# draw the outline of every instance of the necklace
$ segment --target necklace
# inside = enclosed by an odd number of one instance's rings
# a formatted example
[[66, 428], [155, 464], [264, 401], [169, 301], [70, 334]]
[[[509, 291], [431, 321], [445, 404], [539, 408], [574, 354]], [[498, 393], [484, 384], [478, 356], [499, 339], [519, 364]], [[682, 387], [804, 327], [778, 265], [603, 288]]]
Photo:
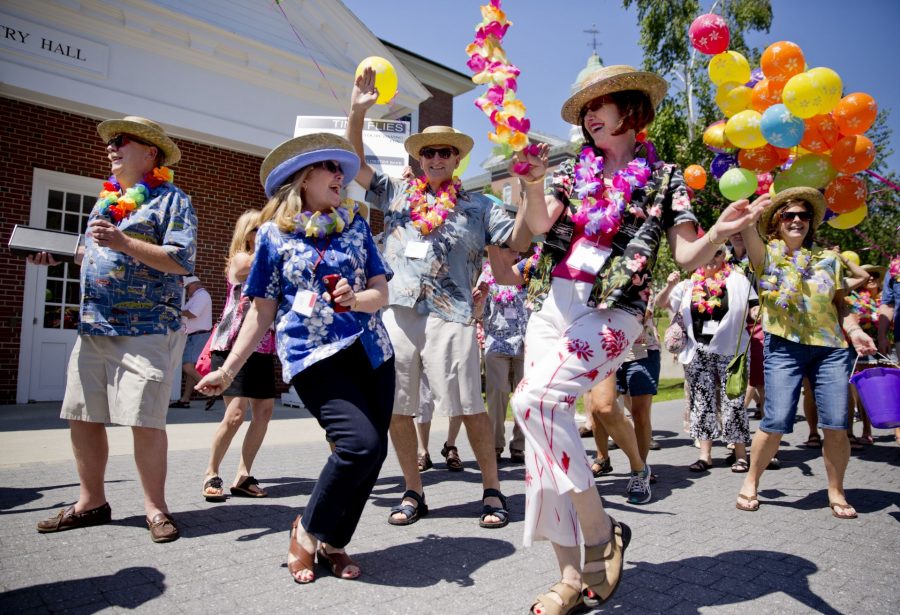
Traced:
[[427, 235], [442, 225], [453, 210], [457, 202], [458, 193], [461, 188], [461, 182], [458, 178], [454, 178], [450, 181], [444, 182], [439, 188], [434, 196], [434, 203], [429, 205], [426, 195], [428, 184], [425, 176], [421, 176], [411, 182], [407, 190], [407, 197], [411, 210], [410, 216], [414, 227], [423, 235]]
[[865, 328], [873, 326], [877, 323], [878, 302], [869, 291], [853, 291], [844, 299], [850, 306], [852, 312], [858, 316], [859, 324]]
[[792, 308], [797, 309], [801, 305], [802, 289], [802, 282], [812, 276], [812, 252], [808, 249], [802, 247], [789, 256], [787, 246], [783, 240], [772, 240], [769, 244], [769, 264], [759, 280], [762, 298], [771, 299], [777, 307], [787, 310]]
[[628, 163], [625, 168], [615, 172], [609, 187], [605, 186], [602, 175], [604, 166], [603, 156], [597, 156], [593, 148], [585, 145], [574, 168], [575, 191], [581, 201], [577, 211], [572, 217], [573, 221], [584, 225], [585, 233], [588, 237], [599, 235], [614, 235], [621, 225], [624, 213], [634, 190], [645, 186], [652, 174], [645, 158], [635, 158]]
[[710, 277], [705, 276], [703, 268], [698, 269], [691, 277], [692, 287], [692, 305], [696, 307], [698, 312], [703, 313], [711, 313], [715, 307], [721, 306], [721, 296], [723, 295], [727, 277], [731, 273], [732, 268], [729, 264], [725, 263], [722, 268]]
[[295, 230], [303, 227], [305, 237], [323, 238], [332, 233], [341, 233], [345, 227], [351, 223], [355, 215], [354, 200], [345, 200], [337, 207], [327, 213], [302, 211], [293, 218], [296, 224]]
[[510, 304], [515, 300], [518, 292], [522, 290], [522, 286], [514, 286], [498, 285], [494, 277], [489, 263], [483, 264], [483, 280], [488, 286], [490, 295], [497, 304]]
[[107, 217], [117, 224], [141, 207], [150, 195], [152, 190], [167, 182], [172, 183], [175, 174], [166, 167], [156, 167], [146, 174], [140, 182], [123, 191], [116, 177], [112, 175], [103, 185], [103, 190], [99, 193], [98, 210], [99, 214]]

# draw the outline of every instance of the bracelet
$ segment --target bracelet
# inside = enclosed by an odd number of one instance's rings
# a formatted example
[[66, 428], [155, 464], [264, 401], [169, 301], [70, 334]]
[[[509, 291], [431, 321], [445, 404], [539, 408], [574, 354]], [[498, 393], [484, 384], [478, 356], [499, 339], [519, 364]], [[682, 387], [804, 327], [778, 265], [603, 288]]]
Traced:
[[229, 383], [234, 381], [235, 378], [235, 374], [223, 366], [219, 367], [217, 371], [219, 371], [228, 379]]
[[520, 176], [520, 179], [525, 183], [531, 185], [539, 184], [544, 182], [544, 177], [539, 178], [535, 180], [529, 180], [522, 176]]
[[862, 327], [858, 325], [854, 325], [856, 326], [853, 326], [849, 329], [845, 330], [845, 333], [848, 337], [857, 331], [861, 331]]
[[711, 229], [710, 228], [710, 232], [706, 234], [709, 244], [713, 245], [718, 247], [723, 245], [727, 242], [727, 238], [723, 241], [718, 243], [712, 240], [711, 235]]
[[357, 311], [357, 310], [359, 303], [359, 298], [357, 294], [354, 294], [354, 302], [351, 308], [351, 311]]

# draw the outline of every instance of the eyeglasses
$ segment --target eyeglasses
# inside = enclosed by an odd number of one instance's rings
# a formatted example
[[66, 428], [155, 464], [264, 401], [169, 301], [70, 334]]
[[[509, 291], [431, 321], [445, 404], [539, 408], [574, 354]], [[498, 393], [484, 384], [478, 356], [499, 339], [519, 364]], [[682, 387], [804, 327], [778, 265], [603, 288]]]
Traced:
[[792, 212], [786, 211], [781, 212], [780, 217], [783, 222], [788, 222], [796, 219], [804, 222], [808, 222], [812, 220], [812, 213], [808, 211], [794, 211]]
[[437, 154], [440, 158], [445, 160], [459, 152], [454, 148], [435, 148], [427, 147], [420, 150], [420, 157], [427, 159], [433, 159]]
[[131, 135], [123, 134], [119, 134], [107, 141], [107, 146], [113, 146], [117, 149], [132, 142], [151, 147], [155, 147], [154, 145], [145, 141], [139, 139]]
[[343, 170], [341, 164], [333, 160], [326, 160], [315, 163], [312, 165], [316, 167], [323, 168], [333, 174], [343, 174]]

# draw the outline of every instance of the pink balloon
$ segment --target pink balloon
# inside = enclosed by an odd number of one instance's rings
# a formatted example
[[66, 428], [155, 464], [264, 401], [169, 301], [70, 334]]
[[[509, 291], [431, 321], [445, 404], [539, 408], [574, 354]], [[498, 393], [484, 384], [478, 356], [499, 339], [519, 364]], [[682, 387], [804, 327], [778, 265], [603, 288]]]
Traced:
[[758, 185], [756, 192], [757, 195], [763, 195], [769, 192], [771, 186], [774, 180], [772, 174], [767, 172], [768, 173], [762, 173], [757, 175]]
[[698, 17], [694, 20], [689, 29], [689, 35], [692, 46], [703, 54], [714, 55], [724, 52], [728, 49], [730, 34], [725, 20], [717, 14], [709, 13]]

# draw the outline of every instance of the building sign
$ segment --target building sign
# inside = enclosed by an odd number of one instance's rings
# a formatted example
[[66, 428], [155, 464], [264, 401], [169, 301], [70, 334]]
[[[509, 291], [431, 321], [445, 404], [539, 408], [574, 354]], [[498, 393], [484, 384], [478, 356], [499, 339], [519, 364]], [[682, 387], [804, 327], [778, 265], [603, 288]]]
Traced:
[[55, 63], [84, 70], [103, 77], [107, 77], [109, 50], [108, 46], [100, 44], [29, 21], [0, 12], [0, 48], [23, 54], [30, 58], [38, 58]]
[[[404, 141], [410, 136], [410, 123], [405, 121], [367, 119], [364, 124], [363, 135], [366, 162], [377, 171], [398, 179], [408, 164], [408, 155], [404, 147]], [[324, 132], [344, 136], [346, 131], [347, 117], [309, 116], [297, 116], [294, 133], [295, 137], [317, 132]]]

